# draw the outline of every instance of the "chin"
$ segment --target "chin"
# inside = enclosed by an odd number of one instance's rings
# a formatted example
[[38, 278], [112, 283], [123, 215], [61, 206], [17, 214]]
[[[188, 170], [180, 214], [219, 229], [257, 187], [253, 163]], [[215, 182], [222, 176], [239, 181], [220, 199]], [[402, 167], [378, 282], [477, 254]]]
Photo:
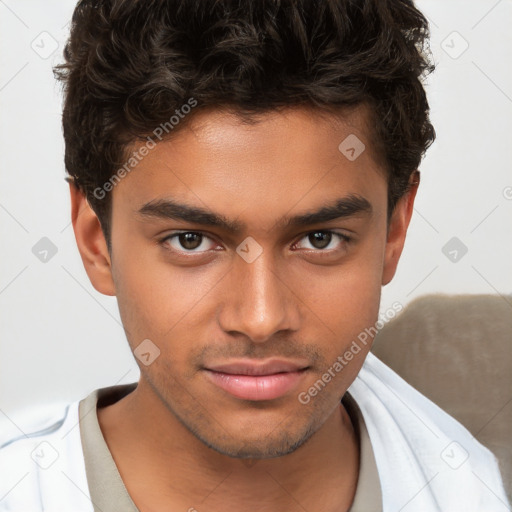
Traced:
[[210, 435], [204, 436], [196, 432], [193, 432], [195, 436], [207, 446], [220, 454], [239, 459], [267, 459], [285, 456], [295, 451], [303, 445], [314, 433], [314, 429], [310, 428], [302, 432], [296, 433], [292, 433], [278, 428], [277, 427], [274, 433], [262, 433], [259, 435], [253, 431], [248, 437], [244, 438], [241, 436], [226, 436], [222, 439], [215, 439]]

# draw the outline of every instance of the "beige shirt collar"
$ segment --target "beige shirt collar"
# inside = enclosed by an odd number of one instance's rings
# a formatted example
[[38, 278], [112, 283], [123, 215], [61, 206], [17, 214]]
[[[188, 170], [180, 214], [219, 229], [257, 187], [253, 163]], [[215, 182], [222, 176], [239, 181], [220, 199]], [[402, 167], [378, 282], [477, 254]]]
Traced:
[[[97, 415], [97, 407], [103, 407], [114, 403], [128, 394], [136, 388], [137, 383], [113, 386], [95, 390], [79, 402], [80, 431], [86, 472], [91, 499], [95, 512], [139, 512], [131, 498], [122, 480], [114, 460], [108, 448], [100, 428]], [[360, 444], [360, 464], [358, 481], [354, 500], [349, 512], [382, 512], [382, 496], [380, 482], [372, 447], [361, 411], [352, 396], [347, 392], [343, 397], [342, 402], [356, 428]]]

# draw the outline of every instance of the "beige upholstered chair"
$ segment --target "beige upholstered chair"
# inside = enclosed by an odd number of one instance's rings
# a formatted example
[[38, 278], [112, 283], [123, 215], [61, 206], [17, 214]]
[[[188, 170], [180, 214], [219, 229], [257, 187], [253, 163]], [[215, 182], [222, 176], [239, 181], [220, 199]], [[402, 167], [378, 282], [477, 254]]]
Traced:
[[444, 295], [438, 294], [417, 298], [409, 304], [376, 335], [372, 352], [410, 384], [463, 424], [479, 442], [488, 447], [498, 458], [508, 496], [512, 501], [512, 296], [486, 295]]

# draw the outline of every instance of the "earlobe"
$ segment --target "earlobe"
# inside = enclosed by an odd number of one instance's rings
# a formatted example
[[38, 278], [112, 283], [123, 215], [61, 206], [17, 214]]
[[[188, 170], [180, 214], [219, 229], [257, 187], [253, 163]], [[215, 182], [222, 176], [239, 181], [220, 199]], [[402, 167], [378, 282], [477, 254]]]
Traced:
[[407, 230], [412, 216], [415, 198], [420, 181], [420, 176], [419, 171], [414, 171], [411, 175], [409, 182], [409, 189], [407, 193], [402, 196], [396, 205], [390, 221], [385, 250], [382, 278], [382, 286], [387, 285], [394, 277], [405, 242]]
[[84, 195], [74, 183], [70, 183], [71, 209], [72, 223], [78, 248], [87, 274], [92, 284], [96, 290], [103, 294], [113, 296], [115, 295], [115, 287], [112, 277], [111, 260], [107, 245], [98, 217], [87, 201]]

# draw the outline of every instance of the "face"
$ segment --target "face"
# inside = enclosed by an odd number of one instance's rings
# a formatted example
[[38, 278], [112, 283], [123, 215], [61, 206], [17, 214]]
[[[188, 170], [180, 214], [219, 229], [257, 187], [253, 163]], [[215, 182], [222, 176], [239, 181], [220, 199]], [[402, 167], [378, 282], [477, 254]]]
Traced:
[[[148, 360], [160, 350], [160, 354], [150, 365], [140, 363], [141, 381], [188, 430], [210, 447], [228, 456], [265, 458], [288, 454], [317, 432], [339, 407], [341, 397], [356, 376], [370, 347], [369, 343], [341, 367], [335, 365], [362, 331], [377, 322], [381, 285], [392, 278], [405, 235], [397, 226], [394, 244], [386, 238], [387, 180], [372, 151], [362, 109], [344, 117], [322, 116], [299, 108], [264, 115], [254, 124], [244, 124], [232, 112], [200, 112], [170, 140], [161, 142], [112, 191], [112, 250], [109, 269], [130, 346], [134, 350], [145, 340], [150, 340]], [[337, 148], [351, 134], [367, 145], [355, 160]], [[319, 386], [318, 381], [331, 368], [331, 380]]]

